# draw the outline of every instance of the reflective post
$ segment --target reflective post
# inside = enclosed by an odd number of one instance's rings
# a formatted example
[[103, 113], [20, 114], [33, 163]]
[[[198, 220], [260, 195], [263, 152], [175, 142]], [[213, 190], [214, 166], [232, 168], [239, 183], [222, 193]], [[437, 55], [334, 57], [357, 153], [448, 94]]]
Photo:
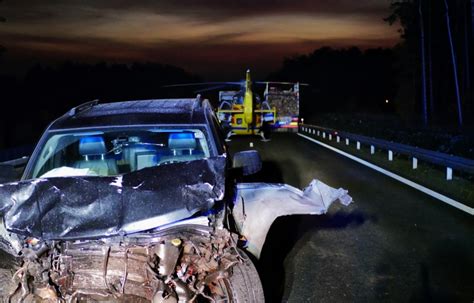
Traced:
[[412, 160], [412, 169], [417, 169], [418, 163], [418, 159], [415, 157], [413, 157]]
[[389, 161], [393, 161], [393, 153], [390, 149], [388, 152], [388, 159]]
[[453, 175], [452, 168], [448, 167], [447, 166], [446, 175], [446, 180], [450, 181], [451, 180], [452, 180]]
[[375, 148], [372, 144], [370, 148], [370, 153], [373, 155], [375, 152]]
[[361, 142], [357, 141], [356, 146], [357, 150], [360, 150], [360, 143]]

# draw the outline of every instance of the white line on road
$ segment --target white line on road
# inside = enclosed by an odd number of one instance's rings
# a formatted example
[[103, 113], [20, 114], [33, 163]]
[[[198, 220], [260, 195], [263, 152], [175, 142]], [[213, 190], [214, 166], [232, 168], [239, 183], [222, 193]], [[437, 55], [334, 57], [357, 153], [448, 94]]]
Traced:
[[469, 214], [474, 215], [474, 208], [469, 207], [457, 201], [446, 196], [405, 178], [398, 175], [380, 167], [362, 159], [343, 151], [300, 133], [298, 135], [304, 138], [324, 147], [342, 155], [377, 171], [398, 181], [416, 189], [433, 197], [439, 200], [463, 211]]

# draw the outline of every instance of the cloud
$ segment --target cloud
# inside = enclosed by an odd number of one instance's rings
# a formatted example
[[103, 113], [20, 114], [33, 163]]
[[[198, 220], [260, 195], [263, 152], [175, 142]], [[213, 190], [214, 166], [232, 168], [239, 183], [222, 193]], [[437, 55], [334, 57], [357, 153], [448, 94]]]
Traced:
[[47, 18], [69, 18], [80, 15], [80, 18], [98, 18], [103, 17], [101, 12], [105, 10], [117, 12], [143, 12], [152, 14], [181, 16], [190, 17], [207, 22], [211, 22], [257, 16], [263, 16], [279, 14], [294, 14], [335, 16], [340, 15], [361, 16], [361, 18], [380, 18], [385, 17], [390, 1], [386, 0], [337, 0], [327, 1], [301, 0], [297, 1], [289, 0], [230, 0], [226, 1], [220, 0], [182, 0], [176, 1], [154, 0], [136, 0], [132, 1], [116, 0], [70, 0], [66, 1], [56, 0], [50, 0], [46, 3], [42, 1], [18, 0], [5, 1], [4, 7], [7, 13], [12, 13], [17, 16], [31, 21], [35, 19], [43, 20]]
[[0, 42], [8, 48], [10, 57], [25, 58], [50, 61], [67, 59], [93, 61], [101, 60], [126, 62], [139, 61], [153, 61], [179, 65], [194, 71], [212, 70], [217, 71], [232, 66], [239, 69], [249, 65], [269, 68], [278, 64], [283, 57], [311, 51], [320, 46], [344, 47], [354, 45], [365, 47], [394, 45], [398, 39], [398, 33], [381, 20], [388, 12], [389, 0], [340, 0], [324, 1], [302, 0], [298, 1], [284, 0], [243, 0], [239, 1], [205, 0], [181, 0], [177, 1], [147, 0], [126, 1], [122, 0], [56, 0], [42, 1], [20, 0], [7, 0], [0, 4], [0, 15], [7, 17], [7, 22], [0, 24]]
[[[86, 44], [82, 38], [39, 37], [34, 35], [21, 35], [15, 34], [9, 36], [11, 55], [26, 58], [30, 61], [36, 61], [53, 63], [71, 59], [91, 63], [102, 61], [123, 63], [140, 62], [151, 62], [168, 63], [180, 66], [190, 71], [206, 75], [217, 80], [217, 75], [228, 74], [232, 70], [236, 74], [248, 68], [263, 72], [259, 75], [261, 76], [267, 71], [274, 69], [281, 63], [283, 58], [312, 51], [317, 48], [325, 46], [340, 47], [347, 47], [358, 44], [369, 46], [391, 46], [391, 40], [356, 39], [352, 40], [342, 39], [301, 39], [288, 42], [265, 42], [251, 41], [244, 43], [204, 43], [184, 41], [171, 41], [167, 44], [159, 43], [151, 43], [138, 46], [132, 43], [106, 39], [89, 39]], [[224, 37], [216, 36], [207, 39], [218, 41]], [[225, 37], [225, 39], [232, 39], [239, 36], [234, 36]]]
[[0, 36], [4, 33], [10, 33], [60, 37], [82, 37], [85, 41], [96, 38], [109, 39], [140, 44], [146, 43], [165, 43], [182, 41], [211, 44], [261, 42], [287, 42], [302, 39], [335, 39], [346, 38], [350, 40], [357, 38], [397, 38], [398, 34], [395, 30], [382, 22], [371, 20], [365, 20], [348, 16], [336, 18], [322, 15], [318, 16], [284, 14], [263, 16], [243, 16], [239, 19], [232, 19], [217, 21], [210, 23], [201, 23], [191, 18], [186, 18], [182, 16], [151, 14], [147, 12], [128, 11], [120, 14], [104, 10], [101, 18], [93, 19], [84, 18], [77, 21], [69, 19], [62, 22], [47, 20], [39, 25], [30, 23], [14, 22], [9, 23], [0, 29]]

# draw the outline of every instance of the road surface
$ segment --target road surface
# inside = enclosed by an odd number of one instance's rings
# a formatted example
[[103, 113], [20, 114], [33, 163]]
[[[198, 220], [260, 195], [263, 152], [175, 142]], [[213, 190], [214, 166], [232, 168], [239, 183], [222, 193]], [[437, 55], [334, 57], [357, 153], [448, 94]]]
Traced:
[[469, 215], [368, 168], [293, 134], [274, 134], [270, 142], [261, 142], [258, 137], [242, 137], [233, 139], [229, 144], [231, 152], [249, 149], [250, 141], [260, 153], [264, 162], [264, 167], [261, 173], [248, 179], [271, 182], [284, 182], [300, 188], [306, 187], [314, 177], [332, 186], [348, 189], [355, 202], [347, 208], [335, 204], [325, 216], [292, 216], [278, 219], [270, 232], [258, 267], [264, 283], [267, 302], [474, 302], [474, 218]]

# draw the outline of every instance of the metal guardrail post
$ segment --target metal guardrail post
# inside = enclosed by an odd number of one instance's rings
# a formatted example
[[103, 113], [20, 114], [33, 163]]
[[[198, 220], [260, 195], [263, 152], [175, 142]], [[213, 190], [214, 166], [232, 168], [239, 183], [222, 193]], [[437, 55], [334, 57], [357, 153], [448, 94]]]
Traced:
[[453, 177], [453, 173], [452, 168], [448, 167], [446, 169], [446, 180], [450, 181], [450, 179], [451, 181]]

